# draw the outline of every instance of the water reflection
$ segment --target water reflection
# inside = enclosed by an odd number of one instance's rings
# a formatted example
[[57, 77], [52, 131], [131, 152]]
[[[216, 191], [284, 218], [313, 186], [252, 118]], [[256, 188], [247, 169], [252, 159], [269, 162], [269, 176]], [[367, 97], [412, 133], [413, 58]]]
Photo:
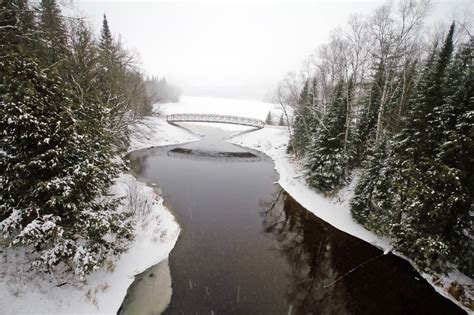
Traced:
[[291, 284], [287, 289], [287, 296], [292, 305], [294, 314], [465, 314], [462, 310], [435, 292], [433, 288], [413, 269], [409, 263], [391, 254], [385, 255], [381, 251], [366, 243], [334, 228], [303, 208], [290, 196], [282, 190], [273, 203], [264, 205], [269, 209], [261, 212], [264, 229], [277, 243], [274, 248], [290, 263]]

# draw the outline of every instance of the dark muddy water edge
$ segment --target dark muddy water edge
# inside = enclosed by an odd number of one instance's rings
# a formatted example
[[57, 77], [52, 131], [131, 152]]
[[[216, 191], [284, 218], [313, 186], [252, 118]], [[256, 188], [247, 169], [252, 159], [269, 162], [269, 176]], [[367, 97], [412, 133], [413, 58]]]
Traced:
[[240, 148], [224, 142], [220, 133], [207, 131], [208, 137], [190, 144], [149, 149], [134, 152], [129, 156], [130, 164], [142, 180], [160, 186], [166, 200], [171, 206], [182, 229], [180, 237], [167, 262], [152, 267], [136, 277], [119, 312], [124, 314], [182, 314], [466, 314], [459, 307], [437, 293], [406, 261], [391, 254], [385, 255], [378, 249], [371, 245], [336, 229], [306, 210], [274, 183], [279, 179], [270, 158], [256, 151]]

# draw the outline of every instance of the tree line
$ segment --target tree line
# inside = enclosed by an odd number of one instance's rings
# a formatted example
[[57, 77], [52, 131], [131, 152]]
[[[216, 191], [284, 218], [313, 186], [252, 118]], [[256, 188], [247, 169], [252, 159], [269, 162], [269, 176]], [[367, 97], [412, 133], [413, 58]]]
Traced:
[[152, 111], [152, 105], [163, 92], [163, 87], [152, 79], [147, 79], [136, 64], [136, 57], [125, 49], [113, 36], [105, 15], [100, 35], [97, 39], [82, 19], [63, 16], [56, 0], [43, 0], [33, 5], [26, 0], [5, 0], [0, 3], [0, 237], [2, 246], [21, 246], [31, 253], [33, 264], [38, 270], [50, 271], [59, 266], [67, 267], [81, 277], [99, 267], [108, 255], [123, 253], [133, 236], [133, 213], [116, 210], [120, 201], [107, 196], [107, 192], [118, 172], [118, 165], [112, 161], [118, 151], [126, 147], [129, 135], [129, 126]]
[[332, 33], [328, 44], [322, 46], [307, 61], [301, 80], [293, 73], [280, 82], [277, 92], [277, 100], [292, 112], [284, 111], [291, 122], [289, 150], [305, 165], [307, 183], [324, 194], [332, 195], [347, 184], [356, 175], [358, 179], [351, 205], [352, 216], [360, 223], [379, 234], [390, 237], [396, 249], [411, 258], [421, 268], [426, 271], [447, 272], [454, 266], [469, 276], [474, 276], [474, 226], [472, 218], [474, 187], [474, 97], [473, 55], [474, 39], [463, 22], [453, 22], [443, 35], [427, 36], [422, 25], [430, 9], [430, 1], [405, 0], [380, 6], [369, 16], [354, 16], [349, 19], [347, 26]]

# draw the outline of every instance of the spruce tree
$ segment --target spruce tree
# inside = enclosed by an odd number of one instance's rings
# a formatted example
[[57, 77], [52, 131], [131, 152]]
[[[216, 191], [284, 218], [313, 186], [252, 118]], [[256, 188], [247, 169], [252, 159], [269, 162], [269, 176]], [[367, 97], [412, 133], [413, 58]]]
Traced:
[[309, 133], [308, 140], [306, 144], [306, 148], [310, 147], [311, 142], [311, 138], [315, 137], [318, 130], [319, 125], [322, 119], [322, 113], [318, 97], [318, 83], [316, 77], [312, 79], [310, 87], [308, 91], [308, 103], [310, 103], [310, 109], [308, 113], [308, 127]]
[[344, 82], [339, 82], [335, 88], [332, 102], [328, 109], [327, 113], [319, 127], [316, 135], [308, 152], [306, 165], [307, 171], [307, 180], [310, 185], [324, 192], [331, 192], [345, 184], [347, 180], [347, 169], [348, 157], [344, 149], [344, 136], [346, 121], [346, 113], [347, 107], [344, 92]]
[[300, 93], [295, 112], [293, 127], [293, 146], [296, 150], [296, 156], [303, 156], [305, 153], [310, 141], [311, 102], [310, 95], [310, 84], [309, 80], [306, 80], [302, 90]]
[[369, 229], [374, 231], [381, 235], [391, 235], [390, 224], [397, 219], [395, 214], [390, 211], [393, 207], [393, 192], [390, 185], [390, 179], [393, 175], [393, 171], [390, 167], [389, 162], [390, 151], [389, 142], [386, 138], [382, 138], [373, 146], [368, 151], [368, 153], [362, 165], [362, 170], [354, 192], [354, 196], [351, 202], [351, 212], [356, 221], [362, 224]]
[[107, 18], [105, 14], [103, 16], [103, 20], [101, 32], [100, 44], [100, 48], [104, 51], [112, 51], [113, 47], [113, 40], [110, 28], [109, 27]]
[[474, 253], [472, 249], [474, 245], [474, 226], [470, 214], [474, 200], [474, 81], [473, 44], [472, 40], [462, 46], [448, 71], [447, 79], [444, 85], [445, 97], [442, 105], [434, 109], [434, 114], [429, 117], [429, 129], [436, 131], [435, 136], [438, 141], [433, 161], [435, 176], [435, 183], [438, 187], [434, 204], [432, 211], [436, 213], [436, 219], [440, 228], [439, 233], [443, 235], [449, 244], [451, 261], [457, 264], [461, 270], [472, 277], [474, 273]]
[[[90, 121], [78, 119], [73, 109], [78, 108], [68, 87], [54, 69], [40, 70], [36, 61], [25, 57], [17, 57], [8, 62], [4, 76], [7, 91], [0, 102], [0, 127], [3, 131], [0, 147], [6, 152], [0, 155], [1, 184], [0, 201], [0, 230], [2, 237], [12, 245], [30, 246], [35, 248], [36, 260], [34, 265], [44, 270], [50, 270], [63, 261], [82, 276], [97, 268], [108, 254], [118, 254], [126, 249], [128, 239], [132, 238], [132, 224], [129, 213], [116, 212], [117, 201], [98, 200], [99, 195], [104, 195], [116, 172], [106, 148], [99, 148], [106, 143], [101, 136], [90, 134], [101, 130], [97, 126], [101, 122], [100, 114], [90, 118], [97, 128], [89, 130]], [[91, 104], [83, 104], [79, 107], [85, 108]]]
[[[48, 67], [62, 61], [67, 58], [69, 53], [66, 28], [59, 8], [55, 0], [41, 0], [39, 8], [40, 10], [38, 27], [42, 34], [40, 38], [42, 45], [39, 54], [40, 60], [44, 66]], [[62, 67], [62, 64], [57, 66]]]
[[269, 111], [265, 120], [265, 124], [270, 125], [272, 125], [272, 118], [271, 111]]
[[370, 85], [370, 89], [367, 98], [364, 102], [361, 116], [356, 127], [356, 132], [354, 142], [354, 147], [355, 151], [354, 155], [355, 165], [359, 164], [365, 157], [365, 155], [370, 147], [374, 144], [377, 120], [381, 99], [381, 90], [384, 83], [384, 74], [383, 65], [379, 64], [375, 72], [374, 77]]
[[107, 104], [113, 99], [116, 98], [116, 94], [119, 89], [115, 83], [121, 78], [121, 72], [117, 58], [116, 50], [107, 19], [104, 13], [103, 23], [101, 31], [101, 36], [99, 42], [99, 52], [101, 69], [100, 78], [100, 86], [102, 93], [102, 101], [110, 107], [115, 107], [111, 104]]
[[26, 0], [7, 0], [0, 2], [0, 56], [4, 57], [16, 53], [32, 53], [35, 48], [30, 39], [35, 36], [34, 33], [36, 30], [33, 11], [29, 8]]
[[432, 133], [434, 129], [430, 129], [428, 121], [434, 113], [434, 108], [441, 106], [445, 95], [444, 86], [443, 84], [446, 79], [446, 71], [448, 67], [453, 49], [454, 22], [450, 28], [444, 44], [440, 52], [437, 54], [436, 59], [429, 59], [421, 78], [417, 85], [416, 92], [411, 101], [409, 112], [403, 123], [403, 129], [399, 138], [401, 145], [398, 151], [407, 157], [413, 157], [416, 161], [418, 156], [419, 157], [433, 153], [433, 148], [437, 146], [434, 144], [437, 140]]
[[437, 55], [436, 59], [429, 61], [417, 87], [416, 96], [412, 99], [410, 111], [404, 123], [404, 128], [396, 139], [392, 169], [396, 171], [393, 177], [392, 186], [400, 201], [398, 207], [400, 213], [399, 220], [393, 223], [393, 232], [396, 236], [398, 248], [411, 257], [422, 267], [429, 266], [433, 269], [439, 271], [444, 270], [447, 261], [456, 256], [455, 248], [466, 225], [468, 209], [466, 205], [466, 192], [460, 179], [461, 171], [446, 164], [436, 158], [438, 154], [442, 139], [438, 130], [445, 122], [446, 117], [439, 116], [438, 112], [447, 106], [446, 100], [451, 98], [448, 86], [448, 70], [453, 50], [453, 44], [454, 22], [451, 26], [443, 46]]
[[286, 126], [286, 124], [285, 119], [283, 114], [281, 114], [279, 122], [279, 126]]

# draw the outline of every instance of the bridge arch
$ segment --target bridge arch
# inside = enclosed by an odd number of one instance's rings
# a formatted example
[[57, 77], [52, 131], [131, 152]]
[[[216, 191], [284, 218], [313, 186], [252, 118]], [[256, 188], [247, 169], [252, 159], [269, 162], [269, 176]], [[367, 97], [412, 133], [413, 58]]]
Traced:
[[212, 114], [190, 113], [179, 113], [177, 114], [171, 114], [166, 117], [168, 123], [172, 124], [180, 122], [198, 122], [221, 123], [232, 124], [248, 126], [260, 129], [264, 127], [265, 124], [263, 120], [258, 119], [239, 116], [228, 115]]

